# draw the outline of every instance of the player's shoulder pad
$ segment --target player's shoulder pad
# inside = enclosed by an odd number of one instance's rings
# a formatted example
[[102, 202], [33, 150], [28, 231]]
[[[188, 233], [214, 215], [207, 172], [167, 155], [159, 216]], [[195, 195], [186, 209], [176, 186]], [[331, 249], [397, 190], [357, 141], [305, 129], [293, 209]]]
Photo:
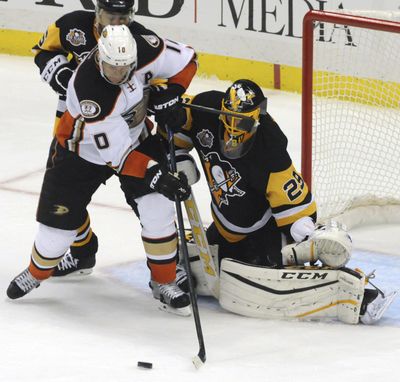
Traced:
[[152, 35], [157, 36], [157, 34], [153, 31], [147, 28], [143, 25], [135, 21], [129, 25], [130, 32], [134, 35], [136, 34], [139, 35]]
[[95, 18], [95, 13], [88, 11], [78, 10], [66, 14], [60, 17], [56, 22], [56, 26], [60, 28], [61, 31], [67, 31], [70, 29], [82, 29], [86, 31], [88, 30], [91, 31], [93, 27]]
[[164, 48], [164, 44], [163, 40], [156, 35], [142, 35], [134, 34], [133, 36], [135, 40], [137, 45], [138, 58], [137, 71], [154, 61], [159, 57], [162, 52]]
[[260, 125], [258, 129], [262, 134], [260, 134], [265, 142], [264, 142], [267, 147], [275, 148], [279, 148], [281, 150], [286, 150], [288, 143], [288, 139], [279, 126], [269, 113], [265, 114], [267, 115], [261, 116], [260, 121]]
[[[222, 100], [224, 96], [224, 93], [216, 90], [213, 90], [204, 92], [198, 94], [193, 98], [191, 103], [197, 105], [215, 109], [219, 110], [221, 107]], [[194, 119], [217, 119], [220, 117], [216, 114], [212, 114], [208, 112], [196, 110], [191, 110], [191, 113]]]
[[80, 105], [81, 113], [87, 123], [91, 123], [101, 121], [111, 114], [114, 108], [117, 99], [121, 92], [121, 88], [109, 83], [102, 77], [100, 72], [96, 63], [96, 54], [97, 48], [94, 48], [88, 57], [78, 68], [74, 82], [74, 86], [78, 101]]

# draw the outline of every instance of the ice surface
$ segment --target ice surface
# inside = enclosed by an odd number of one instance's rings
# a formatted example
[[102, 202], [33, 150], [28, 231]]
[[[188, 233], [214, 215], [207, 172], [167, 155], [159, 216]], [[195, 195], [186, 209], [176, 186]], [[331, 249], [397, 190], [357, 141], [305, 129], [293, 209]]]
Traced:
[[[203, 381], [308, 381], [394, 382], [400, 380], [400, 301], [395, 301], [383, 319], [374, 327], [319, 323], [283, 322], [240, 317], [226, 312], [211, 298], [200, 298], [199, 305], [208, 358], [205, 366], [197, 371], [190, 361], [198, 349], [193, 319], [175, 316], [159, 311], [147, 285], [149, 274], [145, 264], [138, 221], [126, 204], [116, 181], [112, 181], [96, 193], [90, 208], [92, 225], [100, 240], [97, 266], [93, 274], [81, 280], [50, 280], [21, 300], [11, 301], [6, 298], [5, 291], [11, 279], [27, 266], [36, 229], [35, 211], [52, 130], [54, 112], [57, 100], [46, 84], [41, 83], [32, 59], [0, 56], [0, 157], [0, 229], [1, 245], [0, 290], [3, 294], [0, 303], [0, 381], [75, 381], [130, 381]], [[270, 112], [289, 137], [289, 149], [296, 166], [300, 168], [300, 99], [298, 95], [266, 90]], [[377, 269], [375, 283], [384, 288], [400, 288], [400, 256], [357, 252], [351, 263], [367, 272]], [[381, 243], [380, 248], [391, 241], [393, 249], [400, 248], [398, 228], [391, 231], [382, 230], [374, 239], [374, 231], [357, 233], [356, 242], [362, 242], [363, 238]], [[205, 222], [210, 222], [208, 191], [203, 180], [194, 189]], [[196, 79], [190, 89], [192, 93], [213, 89], [224, 90], [228, 84], [220, 81]], [[137, 369], [137, 361], [153, 362], [153, 370]]]

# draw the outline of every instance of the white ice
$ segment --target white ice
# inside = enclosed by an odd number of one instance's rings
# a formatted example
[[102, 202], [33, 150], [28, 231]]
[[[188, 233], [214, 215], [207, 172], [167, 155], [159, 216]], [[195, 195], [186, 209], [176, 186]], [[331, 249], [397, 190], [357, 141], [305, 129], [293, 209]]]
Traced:
[[[81, 280], [49, 280], [21, 300], [9, 301], [4, 294], [11, 279], [27, 266], [36, 228], [35, 212], [51, 136], [56, 97], [41, 80], [31, 58], [19, 58], [2, 55], [0, 59], [0, 246], [0, 290], [3, 296], [0, 300], [0, 381], [118, 381], [175, 381], [298, 381], [377, 381], [394, 382], [400, 380], [400, 301], [395, 301], [383, 319], [375, 326], [318, 323], [286, 322], [246, 318], [226, 312], [212, 298], [200, 298], [199, 306], [207, 353], [207, 363], [198, 371], [190, 363], [198, 348], [193, 319], [175, 316], [159, 311], [147, 285], [149, 274], [145, 264], [138, 221], [126, 204], [116, 181], [112, 181], [96, 193], [90, 208], [93, 228], [100, 240], [97, 265], [93, 274]], [[296, 165], [300, 169], [300, 99], [298, 95], [266, 90], [269, 100], [269, 110], [288, 136], [290, 142], [289, 149]], [[400, 289], [400, 256], [357, 252], [351, 263], [368, 272], [377, 268], [376, 284], [385, 288]], [[398, 231], [379, 228], [356, 234], [356, 242], [369, 241], [379, 242], [384, 253], [386, 244], [397, 250], [400, 245]], [[205, 223], [210, 222], [208, 193], [203, 179], [194, 189]], [[189, 89], [193, 93], [213, 89], [224, 90], [228, 84], [220, 81], [196, 79]], [[137, 369], [137, 361], [153, 362], [153, 370]]]

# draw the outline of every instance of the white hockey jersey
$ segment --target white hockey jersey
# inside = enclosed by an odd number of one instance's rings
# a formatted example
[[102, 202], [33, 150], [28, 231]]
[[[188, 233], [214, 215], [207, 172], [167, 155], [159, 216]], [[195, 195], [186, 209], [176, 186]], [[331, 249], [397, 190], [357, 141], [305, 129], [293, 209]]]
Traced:
[[138, 62], [137, 69], [129, 82], [122, 85], [114, 85], [108, 82], [101, 76], [97, 61], [97, 48], [94, 49], [78, 68], [69, 82], [67, 93], [67, 111], [63, 116], [56, 132], [56, 138], [61, 145], [89, 162], [101, 165], [107, 165], [124, 175], [143, 177], [149, 158], [134, 150], [147, 136], [146, 117], [150, 80], [157, 78], [168, 79], [168, 83], [180, 84], [183, 90], [187, 88], [196, 71], [195, 53], [193, 49], [181, 43], [161, 39], [156, 36], [146, 36], [134, 35], [137, 44], [138, 54]]

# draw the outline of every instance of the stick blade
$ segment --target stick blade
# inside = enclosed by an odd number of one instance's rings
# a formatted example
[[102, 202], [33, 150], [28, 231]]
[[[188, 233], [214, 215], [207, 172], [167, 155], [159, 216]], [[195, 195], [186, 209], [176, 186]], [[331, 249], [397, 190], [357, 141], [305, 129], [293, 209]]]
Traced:
[[195, 357], [193, 357], [192, 361], [194, 365], [197, 368], [195, 369], [199, 369], [202, 365], [203, 366], [205, 362], [205, 358], [203, 361], [197, 354]]

